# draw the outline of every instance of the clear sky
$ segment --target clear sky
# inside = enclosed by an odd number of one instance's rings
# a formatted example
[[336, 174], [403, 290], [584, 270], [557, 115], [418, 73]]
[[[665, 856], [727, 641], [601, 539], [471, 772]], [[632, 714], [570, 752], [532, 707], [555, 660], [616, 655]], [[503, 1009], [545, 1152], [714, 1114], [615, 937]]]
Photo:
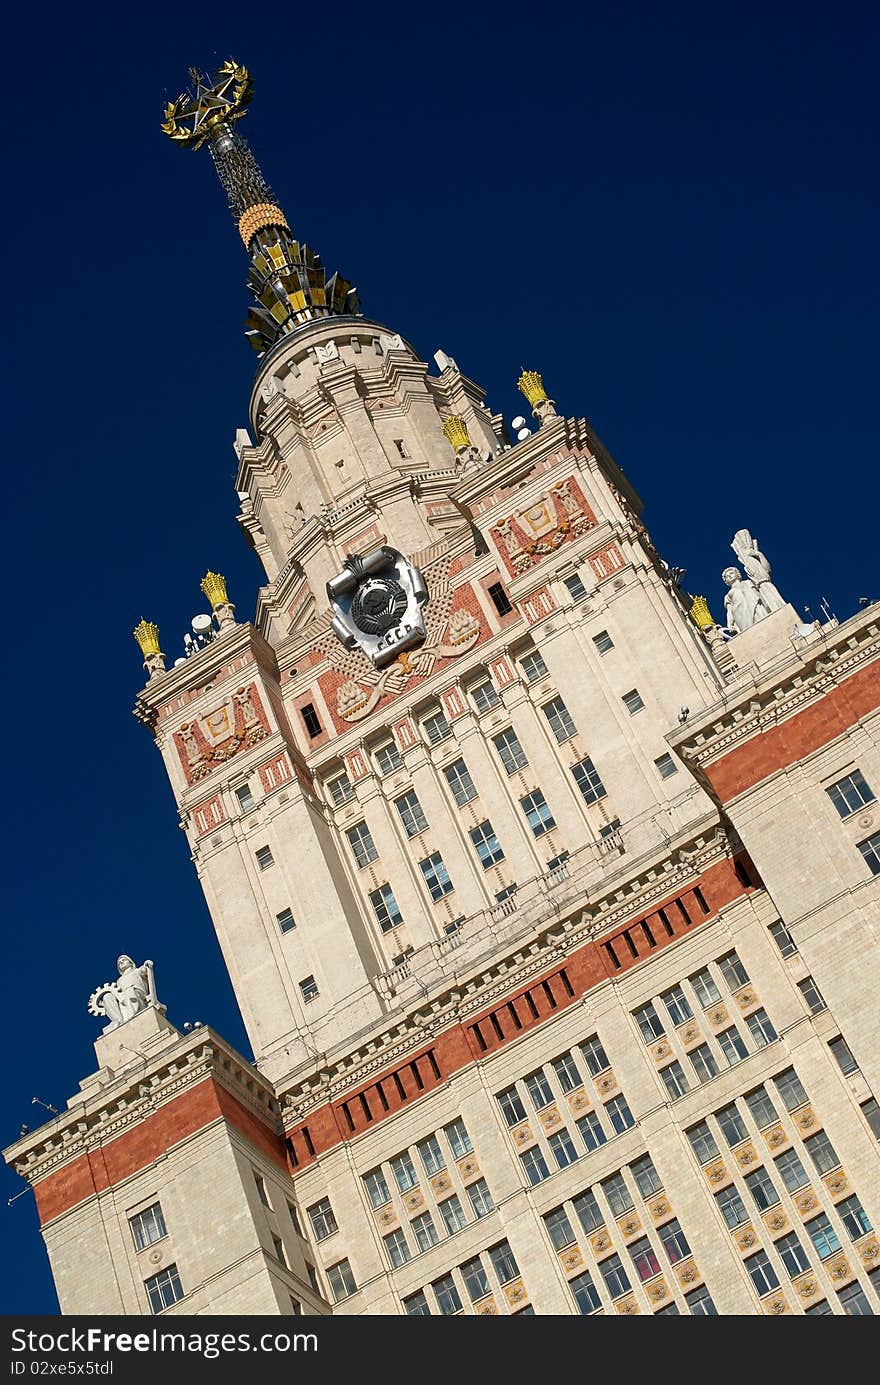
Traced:
[[[244, 132], [297, 233], [360, 287], [365, 311], [408, 338], [426, 358], [442, 346], [510, 418], [524, 407], [514, 382], [522, 367], [540, 370], [562, 413], [587, 416], [646, 500], [645, 522], [662, 553], [719, 612], [732, 532], [745, 525], [760, 539], [783, 595], [817, 615], [823, 596], [841, 619], [880, 591], [878, 570], [876, 82], [880, 59], [875, 5], [810, 3], [513, 5], [339, 0], [333, 7], [95, 3], [17, 8], [7, 19], [4, 292], [7, 337], [4, 720], [7, 750], [2, 1144], [41, 1122], [32, 1095], [61, 1108], [94, 1065], [87, 998], [122, 950], [155, 960], [159, 991], [175, 1023], [200, 1018], [248, 1050], [157, 749], [130, 712], [143, 675], [131, 628], [143, 616], [157, 621], [172, 658], [202, 600], [197, 584], [208, 567], [226, 573], [240, 619], [251, 615], [262, 573], [235, 525], [233, 431], [244, 424], [254, 359], [243, 337], [246, 260], [207, 154], [175, 149], [159, 131], [163, 100], [181, 90], [189, 64], [210, 67], [231, 54], [252, 68], [257, 90]], [[30, 1193], [1, 1211], [5, 1251], [0, 1312], [57, 1311]], [[2, 1197], [24, 1186], [4, 1169]]]

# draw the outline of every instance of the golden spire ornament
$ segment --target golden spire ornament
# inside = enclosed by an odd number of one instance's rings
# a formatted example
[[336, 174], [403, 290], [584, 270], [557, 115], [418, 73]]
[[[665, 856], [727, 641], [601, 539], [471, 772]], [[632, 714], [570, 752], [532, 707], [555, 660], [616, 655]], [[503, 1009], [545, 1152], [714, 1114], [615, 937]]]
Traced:
[[442, 426], [444, 434], [455, 451], [455, 472], [459, 476], [468, 470], [473, 470], [480, 466], [483, 460], [479, 451], [470, 438], [466, 421], [463, 416], [452, 415], [445, 420]]
[[542, 377], [538, 372], [523, 370], [517, 382], [517, 387], [524, 396], [532, 409], [533, 417], [542, 425], [549, 419], [557, 416], [554, 400], [549, 398], [543, 384]]
[[201, 590], [211, 605], [213, 614], [220, 628], [234, 624], [234, 607], [228, 599], [225, 576], [208, 570], [200, 585]]
[[161, 650], [159, 642], [159, 630], [156, 624], [142, 619], [133, 631], [133, 635], [141, 651], [144, 661], [144, 667], [151, 678], [165, 669], [165, 657]]

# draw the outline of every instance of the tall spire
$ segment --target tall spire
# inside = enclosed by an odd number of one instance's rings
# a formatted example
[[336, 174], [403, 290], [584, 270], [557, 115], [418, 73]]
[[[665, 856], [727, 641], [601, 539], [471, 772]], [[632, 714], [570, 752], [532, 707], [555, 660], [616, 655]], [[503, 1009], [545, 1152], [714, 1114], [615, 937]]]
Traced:
[[254, 89], [248, 71], [230, 58], [211, 77], [190, 68], [191, 88], [166, 105], [162, 129], [175, 142], [197, 149], [207, 143], [240, 234], [252, 261], [247, 283], [257, 303], [248, 313], [246, 334], [253, 348], [262, 354], [283, 335], [317, 317], [358, 312], [357, 292], [336, 273], [326, 283], [320, 258], [310, 247], [296, 240], [246, 141], [239, 135], [234, 123], [244, 117]]

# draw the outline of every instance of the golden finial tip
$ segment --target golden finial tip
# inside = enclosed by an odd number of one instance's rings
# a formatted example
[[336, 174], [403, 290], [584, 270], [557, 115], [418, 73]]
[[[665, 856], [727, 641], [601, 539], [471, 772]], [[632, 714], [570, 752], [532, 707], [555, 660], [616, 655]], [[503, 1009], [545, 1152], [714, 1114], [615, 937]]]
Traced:
[[471, 442], [467, 426], [463, 417], [454, 415], [447, 418], [443, 424], [443, 432], [449, 442], [456, 451], [460, 448], [470, 446]]
[[133, 631], [133, 635], [139, 646], [144, 657], [161, 654], [159, 642], [159, 630], [156, 624], [142, 619]]
[[689, 611], [690, 618], [698, 628], [702, 630], [714, 627], [716, 623], [710, 612], [706, 598], [703, 596], [699, 596], [694, 599]]
[[533, 408], [538, 404], [549, 398], [543, 386], [542, 377], [538, 372], [523, 370], [517, 382], [517, 387]]
[[200, 584], [201, 590], [210, 603], [213, 609], [229, 604], [225, 577], [221, 574], [209, 571], [202, 580]]

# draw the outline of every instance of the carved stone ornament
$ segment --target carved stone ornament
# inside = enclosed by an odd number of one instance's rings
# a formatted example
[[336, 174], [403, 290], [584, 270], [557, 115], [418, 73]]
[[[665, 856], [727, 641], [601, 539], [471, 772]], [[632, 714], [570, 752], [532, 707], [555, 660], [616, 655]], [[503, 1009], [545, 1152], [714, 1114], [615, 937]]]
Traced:
[[104, 1032], [108, 1032], [150, 1007], [158, 1005], [156, 995], [152, 961], [147, 960], [139, 968], [130, 957], [124, 954], [117, 959], [118, 980], [100, 985], [89, 998], [88, 1009], [93, 1016], [107, 1018], [110, 1022]]
[[359, 646], [376, 668], [382, 668], [404, 651], [424, 643], [426, 631], [422, 609], [428, 601], [428, 591], [420, 571], [396, 550], [384, 545], [364, 555], [349, 555], [341, 572], [327, 583], [327, 594], [334, 613], [332, 628], [340, 642], [349, 649]]

